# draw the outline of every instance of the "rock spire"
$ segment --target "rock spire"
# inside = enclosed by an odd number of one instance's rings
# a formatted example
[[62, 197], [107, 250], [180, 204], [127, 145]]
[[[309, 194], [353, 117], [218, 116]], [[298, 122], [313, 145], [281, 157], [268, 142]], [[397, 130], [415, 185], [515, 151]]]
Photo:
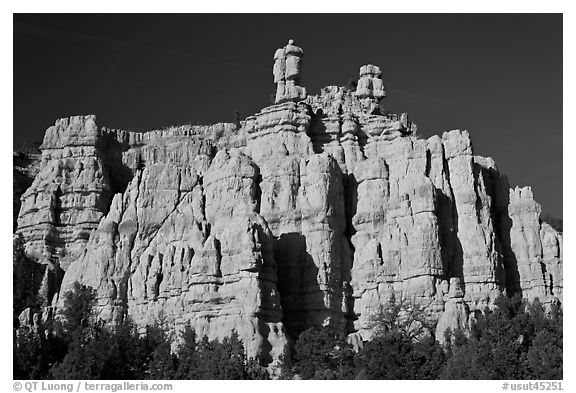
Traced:
[[299, 101], [306, 98], [306, 88], [299, 86], [301, 77], [302, 67], [303, 49], [293, 44], [295, 40], [291, 39], [285, 47], [277, 49], [274, 56], [274, 68], [273, 66], [274, 81], [277, 85], [275, 100], [275, 104], [291, 101]]
[[[235, 329], [245, 343], [249, 356], [257, 356], [262, 364], [276, 366], [298, 334], [311, 326], [331, 325], [351, 334], [357, 346], [371, 337], [375, 313], [400, 298], [419, 303], [437, 323], [438, 336], [451, 327], [466, 327], [474, 314], [492, 306], [499, 295], [515, 293], [550, 304], [563, 301], [562, 235], [540, 219], [541, 210], [529, 187], [511, 188], [491, 158], [474, 155], [469, 131], [453, 130], [423, 140], [415, 135], [416, 126], [405, 115], [382, 113], [378, 104], [385, 95], [379, 66], [362, 65], [357, 89], [329, 85], [310, 97], [299, 84], [303, 51], [291, 41], [274, 55], [274, 79], [278, 86], [275, 102], [237, 124], [221, 123], [208, 126], [187, 125], [143, 132], [116, 131], [98, 125], [95, 115], [62, 118], [47, 130], [31, 184], [22, 194], [17, 230], [27, 252], [43, 269], [38, 298], [43, 300], [44, 319], [62, 306], [64, 294], [76, 280], [97, 290], [97, 315], [110, 324], [129, 315], [140, 328], [161, 318], [175, 332], [189, 323], [199, 334], [221, 339]], [[33, 320], [35, 310], [23, 310], [23, 320]]]

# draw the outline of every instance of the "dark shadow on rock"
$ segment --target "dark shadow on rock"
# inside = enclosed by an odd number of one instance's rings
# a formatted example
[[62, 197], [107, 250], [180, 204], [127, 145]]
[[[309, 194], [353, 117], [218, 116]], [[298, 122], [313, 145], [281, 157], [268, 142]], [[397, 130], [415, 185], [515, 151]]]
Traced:
[[358, 184], [354, 174], [350, 173], [343, 176], [344, 182], [344, 201], [346, 225], [344, 235], [350, 251], [348, 257], [343, 253], [342, 258], [349, 258], [348, 263], [342, 263], [341, 270], [343, 288], [343, 293], [345, 304], [345, 314], [344, 316], [346, 325], [345, 329], [347, 333], [354, 331], [353, 322], [358, 319], [354, 309], [355, 300], [353, 296], [353, 289], [350, 284], [352, 277], [351, 271], [353, 266], [355, 248], [350, 238], [355, 235], [357, 231], [354, 227], [353, 222], [353, 218], [357, 211], [358, 198], [358, 194], [357, 190]]
[[[474, 162], [475, 173], [478, 172], [478, 176], [482, 176], [486, 190], [487, 195], [491, 198], [490, 215], [493, 219], [493, 223], [496, 241], [495, 242], [495, 247], [498, 254], [498, 264], [495, 270], [495, 278], [498, 284], [502, 287], [506, 287], [506, 276], [503, 246], [501, 238], [501, 230], [500, 230], [502, 214], [505, 214], [508, 219], [509, 187], [508, 183], [505, 177], [501, 176], [499, 172], [493, 168], [484, 167]], [[510, 237], [511, 221], [508, 225], [507, 236]], [[503, 178], [505, 182], [501, 190], [500, 183]], [[511, 257], [515, 260], [515, 256]]]
[[448, 196], [444, 194], [442, 190], [435, 188], [436, 206], [436, 214], [438, 221], [440, 246], [443, 269], [445, 276], [444, 278], [449, 279], [452, 275], [453, 268], [452, 268], [456, 239], [453, 210], [455, 209], [452, 199]]
[[276, 241], [274, 251], [275, 259], [277, 263], [278, 285], [283, 313], [283, 320], [287, 333], [292, 340], [296, 340], [300, 333], [310, 327], [320, 325], [325, 318], [331, 315], [324, 303], [324, 296], [317, 279], [319, 270], [306, 248], [306, 237], [299, 233], [292, 232], [281, 235]]
[[[271, 333], [271, 325], [273, 329], [280, 328], [277, 324], [282, 321], [283, 315], [282, 311], [278, 307], [278, 296], [279, 278], [278, 265], [273, 254], [275, 239], [269, 231], [257, 223], [253, 223], [253, 231], [255, 231], [255, 237], [260, 240], [262, 259], [262, 264], [257, 264], [246, 271], [258, 272], [258, 282], [260, 301], [260, 306], [256, 314], [258, 326], [258, 331], [263, 339], [260, 345], [260, 350], [257, 357], [260, 365], [266, 367], [274, 360], [271, 354], [273, 347], [269, 340]], [[279, 332], [272, 332], [272, 337], [281, 333]], [[283, 300], [282, 295], [280, 295], [280, 302]]]
[[[450, 196], [444, 196], [448, 200], [444, 200], [442, 196], [438, 202], [445, 203], [444, 207], [446, 208], [445, 214], [452, 217], [446, 219], [444, 223], [439, 223], [439, 225], [443, 225], [447, 224], [451, 226], [451, 234], [444, 237], [451, 237], [452, 249], [452, 254], [446, 257], [450, 259], [442, 263], [447, 266], [448, 278], [455, 277], [460, 278], [462, 290], [465, 291], [465, 284], [463, 270], [463, 248], [458, 236], [458, 213], [454, 199], [454, 195], [451, 184], [450, 177], [450, 172], [447, 160], [443, 156], [443, 168], [447, 178], [448, 184], [450, 184]], [[445, 239], [446, 242], [450, 242], [450, 239]]]
[[[261, 209], [261, 204], [262, 192], [261, 187], [262, 177], [260, 173], [260, 168], [255, 165], [258, 170], [258, 173], [255, 179], [254, 190], [254, 198], [256, 202], [255, 211], [255, 212], [259, 214]], [[203, 196], [205, 198], [204, 193]]]
[[270, 333], [270, 329], [269, 325], [260, 319], [258, 319], [258, 330], [261, 335], [264, 339], [260, 347], [260, 352], [258, 358], [259, 364], [265, 367], [269, 365], [273, 360], [271, 355], [272, 347], [271, 343], [266, 339]]
[[356, 231], [352, 223], [352, 220], [357, 211], [358, 198], [358, 194], [357, 190], [358, 184], [354, 174], [350, 173], [345, 175], [344, 176], [345, 213], [346, 221], [345, 235], [350, 242], [350, 246], [353, 248], [350, 238], [356, 233]]
[[452, 260], [451, 268], [450, 277], [455, 277], [460, 278], [461, 286], [463, 291], [466, 292], [466, 286], [464, 278], [463, 267], [464, 261], [463, 250], [461, 242], [458, 236], [459, 230], [459, 216], [457, 208], [455, 202], [452, 209], [453, 213], [454, 243], [454, 252]]
[[21, 206], [21, 201], [20, 199], [22, 195], [32, 185], [34, 178], [24, 170], [25, 165], [31, 165], [31, 159], [29, 160], [25, 157], [21, 159], [19, 154], [14, 154], [13, 167], [13, 232], [15, 232], [17, 228], [17, 220]]
[[[122, 193], [126, 190], [127, 186], [132, 179], [136, 168], [131, 168], [124, 164], [122, 160], [122, 153], [130, 149], [130, 146], [127, 141], [121, 142], [116, 139], [112, 134], [104, 133], [102, 137], [103, 138], [104, 154], [103, 159], [105, 167], [108, 173], [112, 194]], [[107, 213], [110, 210], [106, 210]]]
[[13, 262], [13, 311], [15, 323], [17, 323], [19, 314], [27, 308], [31, 308], [35, 311], [39, 310], [42, 305], [43, 301], [38, 295], [47, 269], [47, 265], [38, 263], [27, 257], [24, 252], [15, 252], [15, 258]]
[[511, 247], [511, 229], [513, 223], [508, 211], [509, 203], [509, 194], [510, 186], [507, 177], [499, 175], [498, 181], [495, 185], [496, 192], [495, 205], [495, 231], [500, 243], [503, 260], [506, 291], [509, 296], [516, 294], [522, 295], [522, 291], [520, 285], [520, 276], [518, 268], [518, 262], [515, 254]]
[[53, 195], [53, 199], [52, 203], [54, 219], [54, 226], [58, 227], [61, 226], [61, 216], [63, 211], [62, 206], [62, 199], [63, 193], [61, 188], [59, 184], [56, 190]]
[[359, 129], [357, 135], [359, 147], [362, 154], [365, 159], [366, 157], [364, 151], [366, 145], [368, 141], [368, 135], [361, 129]]
[[307, 134], [311, 138], [313, 146], [314, 153], [318, 154], [324, 152], [324, 145], [330, 141], [330, 137], [326, 131], [326, 127], [323, 120], [326, 116], [322, 109], [318, 109], [316, 113], [312, 115], [310, 125]]

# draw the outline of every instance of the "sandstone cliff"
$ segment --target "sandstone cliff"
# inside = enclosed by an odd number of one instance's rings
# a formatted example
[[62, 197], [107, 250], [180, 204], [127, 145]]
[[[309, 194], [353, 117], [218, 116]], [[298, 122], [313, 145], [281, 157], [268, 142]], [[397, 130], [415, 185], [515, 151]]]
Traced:
[[517, 293], [549, 303], [562, 301], [562, 235], [540, 220], [540, 208], [528, 187], [511, 189], [491, 158], [475, 156], [468, 131], [453, 130], [426, 140], [416, 137], [416, 126], [404, 115], [383, 114], [382, 103], [385, 92], [379, 67], [362, 65], [356, 90], [329, 85], [316, 96], [308, 96], [300, 83], [303, 50], [291, 43], [275, 52], [274, 79], [277, 84], [276, 103], [237, 124], [221, 123], [209, 126], [182, 126], [140, 133], [109, 129], [99, 126], [94, 115], [61, 119], [46, 131], [38, 172], [29, 188], [22, 195], [17, 228], [29, 257], [46, 266], [40, 291], [45, 294], [45, 317], [60, 306], [62, 295], [77, 280], [98, 290], [98, 315], [111, 324], [129, 315], [139, 327], [159, 320], [176, 330], [189, 321], [201, 336], [222, 337], [237, 329], [251, 356], [258, 356], [263, 364], [276, 364], [288, 347], [289, 340], [310, 326], [331, 324], [355, 334], [355, 338], [369, 339], [373, 315], [382, 307], [403, 298], [420, 303], [438, 323], [438, 338], [450, 327], [465, 326], [472, 314], [492, 305], [495, 298], [504, 293]]

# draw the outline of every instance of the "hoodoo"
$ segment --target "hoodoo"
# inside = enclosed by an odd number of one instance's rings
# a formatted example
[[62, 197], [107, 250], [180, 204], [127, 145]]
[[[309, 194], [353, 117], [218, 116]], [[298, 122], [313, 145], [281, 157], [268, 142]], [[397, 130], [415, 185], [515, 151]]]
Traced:
[[297, 334], [311, 326], [332, 325], [347, 332], [355, 342], [371, 339], [373, 314], [405, 298], [420, 304], [437, 324], [437, 338], [448, 328], [465, 326], [474, 313], [492, 306], [498, 295], [515, 293], [547, 303], [562, 302], [562, 235], [540, 219], [541, 209], [528, 187], [512, 189], [491, 158], [475, 156], [468, 131], [454, 130], [426, 139], [419, 138], [407, 114], [391, 114], [384, 109], [385, 90], [380, 67], [371, 64], [361, 66], [356, 88], [329, 86], [310, 96], [301, 84], [303, 50], [292, 41], [274, 53], [273, 74], [276, 85], [275, 102], [237, 124], [222, 123], [206, 126], [187, 125], [142, 132], [131, 132], [101, 127], [93, 114], [60, 119], [46, 131], [31, 185], [19, 197], [21, 202], [15, 236], [24, 243], [27, 255], [39, 264], [42, 275], [33, 291], [42, 302], [39, 308], [22, 310], [21, 322], [34, 324], [58, 314], [64, 294], [77, 281], [97, 290], [97, 313], [111, 325], [128, 315], [140, 327], [161, 319], [174, 332], [189, 322], [199, 336], [224, 337], [236, 329], [251, 356], [258, 356], [262, 364], [276, 366]]

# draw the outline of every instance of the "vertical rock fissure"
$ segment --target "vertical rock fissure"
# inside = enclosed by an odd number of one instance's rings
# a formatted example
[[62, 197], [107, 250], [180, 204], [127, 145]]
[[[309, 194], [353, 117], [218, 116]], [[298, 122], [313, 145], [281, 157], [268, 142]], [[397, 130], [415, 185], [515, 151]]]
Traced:
[[138, 170], [136, 175], [137, 179], [136, 184], [136, 195], [134, 199], [135, 220], [136, 226], [136, 230], [134, 234], [130, 239], [130, 245], [127, 253], [128, 259], [128, 271], [132, 266], [132, 252], [135, 245], [135, 241], [137, 236], [138, 236], [140, 224], [139, 221], [138, 207], [141, 181], [142, 181], [143, 171]]
[[511, 230], [512, 232], [513, 221], [509, 211], [510, 201], [510, 186], [506, 176], [501, 176], [498, 180], [498, 193], [500, 198], [496, 199], [497, 213], [494, 219], [496, 236], [498, 237], [501, 249], [504, 268], [504, 280], [506, 291], [509, 295], [516, 294], [522, 294], [522, 290], [519, 285], [520, 281], [520, 275], [518, 265], [518, 261], [512, 247]]
[[54, 226], [58, 227], [63, 225], [62, 224], [61, 220], [62, 210], [62, 199], [63, 193], [60, 185], [58, 185], [57, 188], [54, 193], [53, 211], [54, 217]]
[[260, 214], [261, 205], [262, 193], [261, 184], [262, 180], [262, 176], [259, 169], [258, 170], [258, 174], [254, 181], [255, 187], [255, 193], [254, 197], [256, 201], [255, 212], [259, 214]]
[[343, 235], [348, 247], [349, 253], [342, 253], [341, 269], [342, 273], [342, 278], [341, 282], [344, 299], [344, 308], [345, 330], [348, 334], [354, 331], [354, 322], [357, 318], [354, 308], [355, 301], [353, 293], [353, 289], [350, 284], [353, 278], [352, 273], [354, 257], [356, 250], [351, 238], [356, 232], [353, 222], [353, 218], [356, 212], [358, 202], [357, 183], [354, 173], [342, 174], [343, 186], [343, 199], [345, 225]]
[[453, 248], [454, 250], [452, 258], [449, 265], [450, 269], [448, 275], [450, 278], [455, 277], [460, 279], [461, 289], [465, 292], [466, 288], [465, 287], [463, 267], [464, 261], [463, 250], [458, 236], [459, 228], [459, 220], [457, 207], [455, 201], [454, 193], [451, 180], [451, 176], [449, 164], [449, 159], [444, 158], [444, 167], [452, 200], [452, 215], [453, 237]]

